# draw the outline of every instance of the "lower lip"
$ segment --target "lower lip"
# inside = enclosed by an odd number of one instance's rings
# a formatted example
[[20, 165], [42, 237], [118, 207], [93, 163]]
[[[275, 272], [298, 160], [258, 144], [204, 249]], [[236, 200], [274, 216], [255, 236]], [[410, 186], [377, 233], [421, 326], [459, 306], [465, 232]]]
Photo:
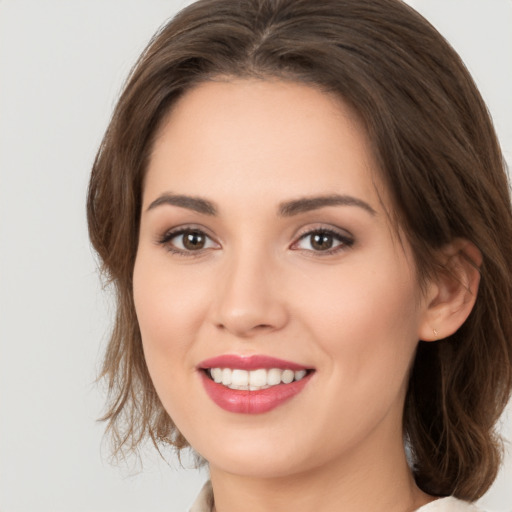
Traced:
[[309, 380], [311, 374], [307, 375], [299, 381], [295, 381], [289, 384], [281, 384], [265, 389], [253, 391], [245, 390], [234, 390], [215, 382], [208, 377], [204, 371], [200, 371], [204, 387], [208, 395], [216, 405], [229, 412], [248, 414], [261, 414], [272, 410], [295, 396], [301, 392]]

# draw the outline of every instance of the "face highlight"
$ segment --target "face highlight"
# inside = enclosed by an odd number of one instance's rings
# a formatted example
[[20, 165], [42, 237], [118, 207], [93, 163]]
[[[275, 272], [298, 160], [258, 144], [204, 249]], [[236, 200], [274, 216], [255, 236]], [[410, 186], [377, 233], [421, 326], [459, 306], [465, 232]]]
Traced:
[[261, 476], [285, 476], [323, 466], [362, 462], [402, 445], [401, 421], [407, 378], [426, 310], [419, 288], [409, 248], [396, 239], [380, 197], [387, 197], [380, 184], [366, 135], [356, 115], [340, 101], [309, 86], [279, 81], [236, 80], [204, 83], [180, 98], [156, 139], [145, 180], [138, 251], [134, 271], [134, 298], [148, 369], [161, 402], [189, 443], [210, 462], [211, 470]]

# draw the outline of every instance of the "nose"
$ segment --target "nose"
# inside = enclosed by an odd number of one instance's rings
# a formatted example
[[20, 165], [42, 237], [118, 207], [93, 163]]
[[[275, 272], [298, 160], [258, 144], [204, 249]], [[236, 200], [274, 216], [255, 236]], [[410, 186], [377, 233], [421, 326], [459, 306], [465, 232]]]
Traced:
[[228, 332], [239, 338], [251, 338], [257, 335], [276, 331], [282, 329], [289, 320], [282, 287], [280, 287], [279, 270], [268, 258], [258, 257], [253, 254], [251, 257], [239, 257], [234, 261], [226, 262], [226, 266], [223, 272], [219, 273], [218, 281], [218, 290], [215, 297], [213, 311], [213, 320], [217, 328]]

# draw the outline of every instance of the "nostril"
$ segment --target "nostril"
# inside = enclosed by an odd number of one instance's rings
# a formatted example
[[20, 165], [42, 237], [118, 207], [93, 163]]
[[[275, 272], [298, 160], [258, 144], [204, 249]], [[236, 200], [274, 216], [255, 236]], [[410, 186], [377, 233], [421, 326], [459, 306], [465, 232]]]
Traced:
[[212, 310], [212, 318], [213, 323], [219, 331], [227, 331], [239, 337], [251, 337], [257, 334], [266, 334], [282, 328], [286, 325], [288, 317], [286, 309], [283, 302], [270, 293], [262, 297], [255, 293], [249, 293], [246, 289], [245, 294], [232, 292], [229, 296], [218, 297]]
[[262, 333], [266, 331], [271, 331], [277, 328], [270, 324], [260, 324], [252, 325], [249, 318], [245, 319], [240, 318], [235, 321], [225, 322], [220, 322], [216, 323], [216, 327], [218, 330], [231, 332], [241, 337], [245, 337], [250, 336], [256, 333]]
[[228, 332], [232, 334], [241, 339], [247, 338], [247, 339], [251, 338], [255, 336], [262, 335], [272, 332], [274, 329], [271, 325], [265, 324], [261, 324], [248, 328], [241, 326], [225, 325], [220, 323], [216, 325], [217, 329], [222, 332]]

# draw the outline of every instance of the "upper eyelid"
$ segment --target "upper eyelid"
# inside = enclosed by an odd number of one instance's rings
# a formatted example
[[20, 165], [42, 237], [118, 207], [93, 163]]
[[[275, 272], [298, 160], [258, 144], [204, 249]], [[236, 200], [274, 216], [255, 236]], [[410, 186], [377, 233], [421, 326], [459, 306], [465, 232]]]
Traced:
[[156, 239], [156, 244], [165, 248], [170, 252], [188, 258], [198, 258], [205, 254], [206, 252], [217, 248], [213, 247], [206, 247], [195, 250], [189, 250], [176, 246], [173, 242], [173, 240], [189, 232], [199, 232], [211, 241], [215, 245], [221, 247], [218, 241], [213, 237], [207, 233], [205, 229], [192, 226], [179, 226], [167, 230]]
[[[326, 232], [345, 240], [349, 239], [354, 242], [354, 236], [347, 230], [333, 225], [320, 223], [308, 226], [305, 226], [297, 231], [291, 240], [290, 247], [296, 244], [305, 237], [320, 232]], [[176, 237], [190, 231], [199, 231], [215, 243], [219, 245], [222, 245], [218, 237], [212, 234], [209, 229], [201, 225], [193, 224], [189, 224], [187, 225], [181, 225], [165, 230], [164, 233], [157, 237], [157, 242], [160, 244], [167, 243], [175, 237]]]
[[354, 235], [346, 229], [340, 228], [336, 226], [329, 224], [322, 224], [321, 223], [312, 225], [299, 229], [295, 236], [295, 240], [298, 240], [303, 237], [313, 233], [322, 232], [328, 232], [339, 236], [343, 238], [347, 238], [354, 239]]
[[210, 230], [203, 226], [194, 224], [190, 224], [184, 225], [177, 226], [173, 228], [167, 229], [160, 235], [158, 236], [158, 240], [162, 240], [166, 238], [170, 239], [175, 236], [191, 231], [195, 231], [200, 232], [217, 243], [219, 243], [218, 238], [212, 234]]
[[[339, 252], [352, 248], [355, 242], [355, 238], [351, 233], [346, 230], [332, 226], [318, 225], [320, 226], [307, 228], [299, 234], [295, 236], [294, 240], [289, 247], [293, 250], [300, 250], [320, 256], [326, 257], [329, 255], [333, 255]], [[327, 233], [336, 238], [337, 238], [340, 243], [339, 245], [324, 251], [317, 251], [310, 249], [303, 249], [298, 247], [302, 240], [306, 239], [306, 238], [315, 234], [316, 233]]]

